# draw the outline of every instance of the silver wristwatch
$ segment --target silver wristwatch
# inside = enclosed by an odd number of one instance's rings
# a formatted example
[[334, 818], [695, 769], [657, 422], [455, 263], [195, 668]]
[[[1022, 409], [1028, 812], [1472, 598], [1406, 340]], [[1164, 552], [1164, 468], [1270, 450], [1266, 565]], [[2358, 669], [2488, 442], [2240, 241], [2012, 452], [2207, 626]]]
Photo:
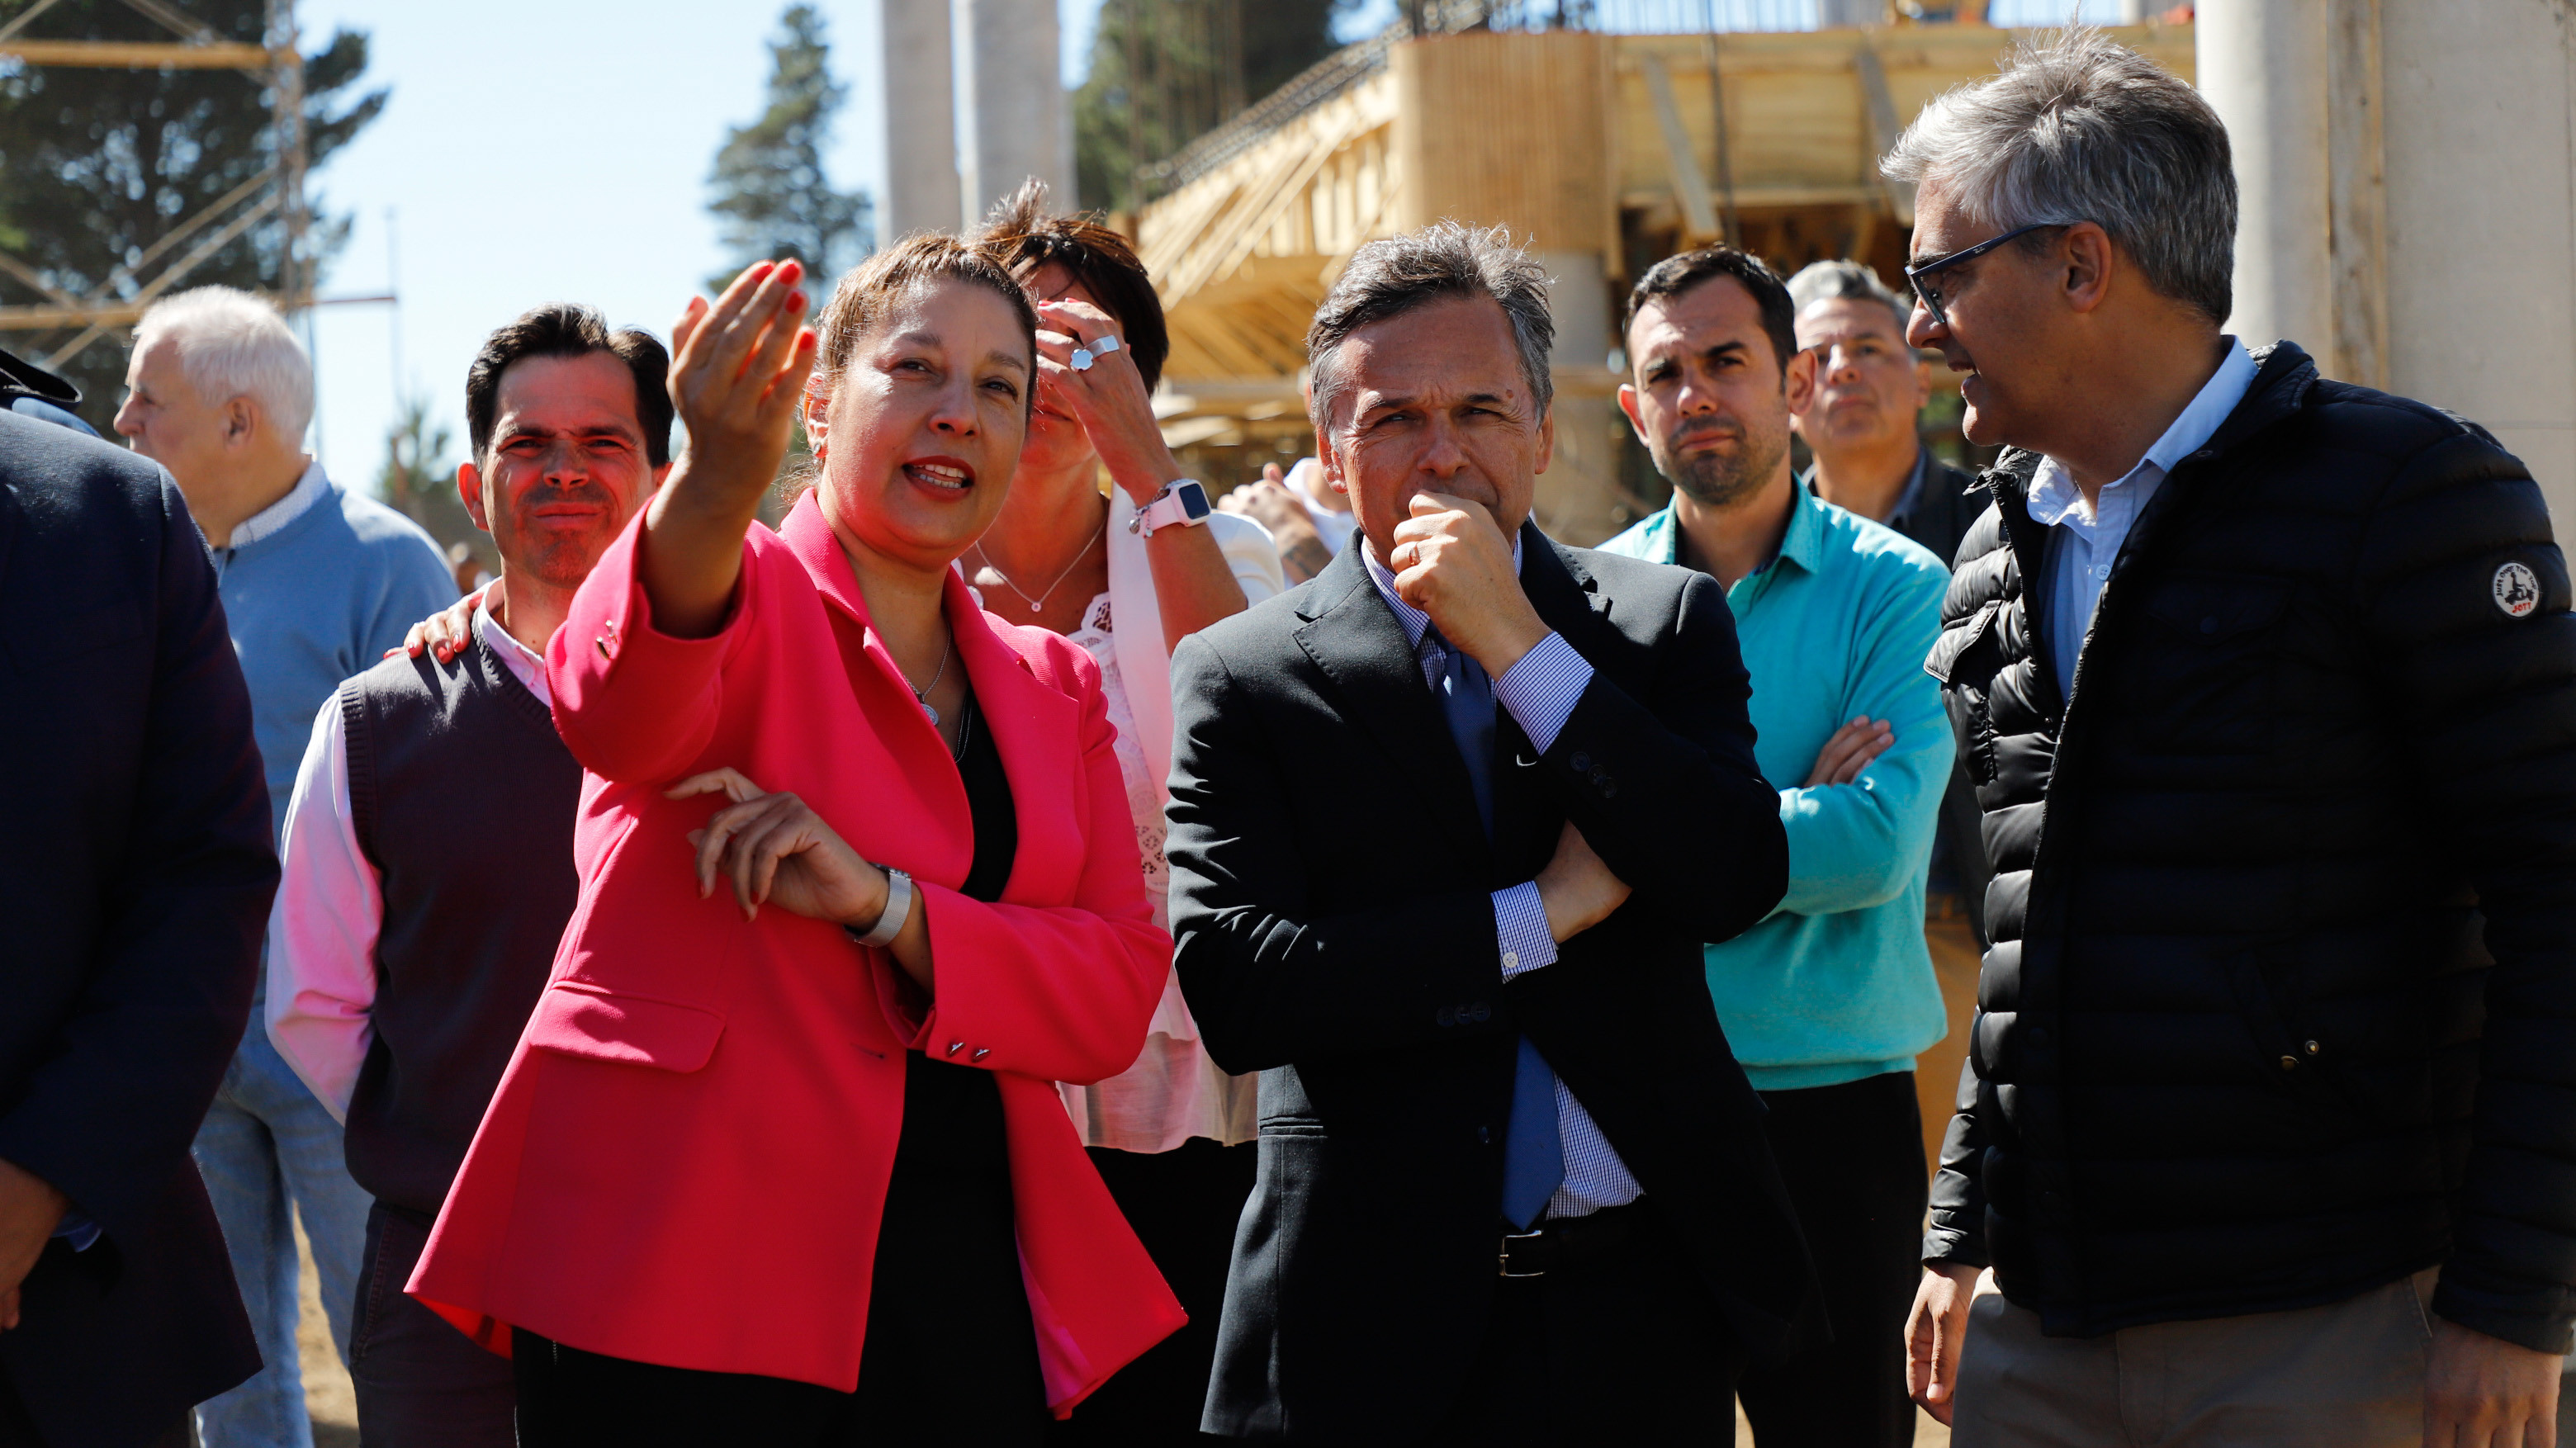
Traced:
[[864, 933], [854, 926], [845, 925], [845, 930], [859, 946], [880, 948], [890, 945], [900, 932], [909, 916], [915, 892], [911, 876], [900, 868], [880, 866], [888, 878], [887, 900], [878, 920], [870, 930]]

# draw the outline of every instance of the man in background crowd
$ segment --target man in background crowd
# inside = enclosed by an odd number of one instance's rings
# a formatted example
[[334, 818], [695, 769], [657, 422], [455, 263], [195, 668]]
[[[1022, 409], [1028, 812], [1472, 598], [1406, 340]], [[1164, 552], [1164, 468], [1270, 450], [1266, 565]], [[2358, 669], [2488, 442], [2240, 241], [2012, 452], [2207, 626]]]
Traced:
[[[1865, 264], [1843, 260], [1814, 262], [1789, 280], [1798, 346], [1816, 357], [1817, 383], [1808, 405], [1792, 418], [1815, 460], [1805, 483], [1826, 501], [1906, 535], [1949, 567], [1965, 535], [1991, 501], [1969, 473], [1936, 459], [1922, 443], [1917, 420], [1930, 394], [1929, 366], [1904, 339], [1909, 309]], [[1926, 1159], [1935, 1159], [1964, 1068], [1984, 932], [1977, 912], [1987, 878], [1979, 808], [1963, 764], [1953, 762], [1936, 829], [1927, 879], [1924, 934], [1945, 1001], [1948, 1033], [1918, 1061], [1916, 1087], [1924, 1122]]]
[[1260, 480], [1229, 492], [1218, 504], [1222, 509], [1252, 517], [1272, 533], [1291, 585], [1314, 578], [1345, 545], [1357, 525], [1348, 494], [1336, 489], [1315, 457], [1300, 458], [1283, 476], [1276, 463], [1264, 463]]
[[[342, 490], [301, 447], [315, 399], [311, 361], [269, 303], [231, 288], [205, 287], [159, 301], [141, 318], [116, 430], [171, 473], [209, 550], [230, 632], [247, 685], [274, 821], [282, 822], [313, 718], [342, 680], [373, 664], [418, 619], [454, 599], [452, 579], [438, 548], [420, 528], [386, 506]], [[249, 1030], [199, 1133], [195, 1149], [266, 1364], [257, 1377], [200, 1408], [202, 1435], [225, 1448], [297, 1448], [309, 1439], [296, 1347], [298, 1259], [289, 1207], [309, 1236], [335, 1344], [345, 1361], [367, 1201], [343, 1165], [340, 1128], [276, 1055], [263, 1030]]]
[[0, 744], [19, 765], [0, 804], [0, 917], [9, 922], [0, 978], [0, 1444], [12, 1448], [186, 1448], [190, 1407], [253, 1374], [260, 1360], [227, 1265], [224, 1239], [187, 1149], [241, 1036], [256, 971], [260, 928], [276, 878], [250, 701], [226, 631], [213, 573], [184, 501], [159, 467], [47, 420], [78, 400], [60, 381], [10, 357], [0, 370], [0, 613], [12, 626]]
[[1732, 940], [1703, 947], [1706, 984], [1735, 1052], [1765, 1103], [1769, 1138], [1817, 1265], [1834, 1340], [1745, 1373], [1738, 1395], [1761, 1448], [1906, 1448], [1918, 1418], [1904, 1388], [1902, 1329], [1917, 1277], [1926, 1170], [1914, 1057], [1943, 1036], [1946, 1020], [1923, 934], [1926, 857], [1955, 750], [1936, 686], [1921, 664], [1937, 633], [1947, 570], [1920, 546], [1801, 487], [1789, 456], [1793, 416], [1816, 416], [1825, 379], [1817, 352], [1796, 346], [1790, 291], [1759, 259], [1722, 245], [1669, 258], [1646, 272], [1630, 295], [1623, 339], [1632, 370], [1619, 402], [1674, 493], [1673, 503], [1602, 546], [1604, 551], [1697, 569], [1724, 586], [1751, 683], [1756, 760], [1775, 789], [1789, 847], [1788, 893], [1774, 912]]
[[1970, 531], [1932, 658], [1976, 775], [1994, 855], [1974, 1075], [1943, 1149], [1912, 1336], [1916, 1389], [1964, 1448], [2157, 1444], [2526, 1445], [2549, 1443], [2576, 1285], [2576, 629], [2565, 562], [2529, 473], [2480, 428], [2425, 405], [2329, 380], [2289, 341], [2248, 351], [2220, 328], [2230, 313], [2237, 192], [2224, 125], [2188, 83], [2094, 32], [2020, 49], [1998, 77], [1936, 99], [1885, 160], [1889, 176], [1918, 184], [1911, 339], [1963, 374], [1968, 440], [2008, 448], [1987, 478], [1996, 504]]
[[646, 332], [612, 331], [592, 309], [556, 303], [529, 312], [489, 337], [467, 373], [466, 416], [475, 460], [459, 467], [459, 496], [501, 555], [501, 579], [435, 622], [433, 646], [390, 658], [347, 682], [315, 721], [284, 830], [283, 880], [271, 924], [266, 1028], [279, 1053], [345, 1127], [350, 1174], [375, 1200], [367, 1220], [352, 1369], [361, 1436], [373, 1448], [510, 1448], [517, 1399], [510, 1366], [402, 1292], [542, 987], [577, 895], [572, 839], [583, 773], [552, 728], [544, 651], [582, 581], [668, 469], [671, 416], [665, 348]]

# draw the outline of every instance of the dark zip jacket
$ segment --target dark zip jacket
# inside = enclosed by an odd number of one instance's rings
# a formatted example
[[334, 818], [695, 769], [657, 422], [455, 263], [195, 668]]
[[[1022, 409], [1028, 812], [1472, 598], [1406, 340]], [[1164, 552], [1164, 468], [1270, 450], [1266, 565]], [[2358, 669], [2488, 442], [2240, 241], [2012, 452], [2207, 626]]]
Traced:
[[1964, 543], [1933, 655], [1983, 812], [1989, 938], [1971, 1054], [1932, 1198], [1926, 1260], [1994, 1267], [2002, 1290], [2058, 1336], [2329, 1303], [2443, 1263], [2435, 1311], [2473, 1329], [2554, 1354], [2568, 1349], [2576, 1268], [2576, 631], [2566, 566], [2529, 473], [2481, 429], [2426, 405], [2323, 379], [2297, 346], [2279, 343], [2212, 441], [2174, 466], [2112, 565], [2072, 680], [2058, 680], [2042, 637], [2047, 536], [2026, 511], [2036, 455], [2008, 451], [1984, 480], [1997, 501]]

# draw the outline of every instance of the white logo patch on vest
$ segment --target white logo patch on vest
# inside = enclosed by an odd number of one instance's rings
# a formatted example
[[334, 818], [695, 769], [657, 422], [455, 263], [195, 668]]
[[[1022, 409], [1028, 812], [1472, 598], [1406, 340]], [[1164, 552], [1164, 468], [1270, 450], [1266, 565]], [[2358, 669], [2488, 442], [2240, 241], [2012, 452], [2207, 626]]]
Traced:
[[2499, 567], [2493, 578], [2492, 589], [2495, 605], [2509, 617], [2520, 619], [2529, 616], [2538, 608], [2541, 597], [2538, 579], [2530, 568], [2520, 562], [2508, 562]]

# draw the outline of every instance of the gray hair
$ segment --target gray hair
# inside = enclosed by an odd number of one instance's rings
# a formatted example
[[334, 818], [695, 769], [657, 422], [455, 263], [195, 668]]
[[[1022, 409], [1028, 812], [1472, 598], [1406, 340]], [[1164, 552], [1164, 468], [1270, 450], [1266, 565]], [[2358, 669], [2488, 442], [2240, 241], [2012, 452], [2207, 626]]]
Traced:
[[1343, 385], [1336, 363], [1339, 346], [1356, 330], [1445, 297], [1490, 298], [1502, 308], [1511, 328], [1521, 371], [1542, 415], [1553, 402], [1549, 358], [1554, 332], [1544, 272], [1502, 228], [1478, 229], [1445, 219], [1421, 230], [1368, 243], [1357, 250], [1317, 310], [1306, 339], [1310, 365], [1309, 413], [1317, 428], [1327, 428]]
[[1900, 339], [1910, 321], [1911, 306], [1893, 291], [1865, 264], [1849, 260], [1819, 260], [1800, 270], [1786, 283], [1795, 311], [1802, 314], [1808, 306], [1821, 302], [1846, 299], [1874, 301], [1889, 308], [1895, 317]]
[[2232, 309], [2232, 265], [2239, 199], [2226, 130], [2218, 115], [2191, 86], [2136, 52], [2092, 30], [2079, 28], [2037, 44], [2019, 43], [2000, 75], [1952, 89], [1930, 103], [1881, 162], [1882, 173], [1899, 182], [1940, 181], [1970, 220], [2002, 231], [2029, 225], [2094, 221], [2134, 260], [2151, 289], [2223, 323]]
[[229, 287], [206, 285], [157, 301], [142, 315], [136, 330], [135, 347], [139, 352], [165, 337], [176, 345], [182, 373], [203, 402], [219, 406], [233, 398], [247, 396], [257, 403], [269, 422], [289, 444], [300, 443], [314, 410], [314, 375], [309, 356], [273, 305], [253, 294]]

